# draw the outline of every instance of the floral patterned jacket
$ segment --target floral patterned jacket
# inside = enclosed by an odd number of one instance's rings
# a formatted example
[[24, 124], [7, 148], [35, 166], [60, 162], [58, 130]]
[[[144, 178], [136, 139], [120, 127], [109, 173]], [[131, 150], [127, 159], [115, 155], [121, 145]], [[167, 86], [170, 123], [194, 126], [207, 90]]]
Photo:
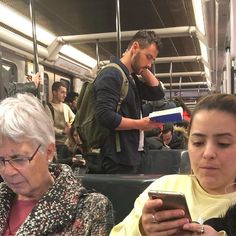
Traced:
[[[72, 171], [69, 166], [61, 164], [59, 165], [50, 165], [50, 170], [55, 178], [55, 183], [41, 198], [18, 230], [16, 235], [21, 236], [38, 236], [51, 235], [56, 236], [63, 235], [70, 236], [74, 235], [89, 236], [87, 235], [98, 236], [109, 235], [109, 233], [114, 224], [113, 210], [111, 202], [103, 195], [98, 193], [92, 193], [88, 191], [81, 185], [81, 181], [75, 178]], [[0, 234], [1, 236], [7, 224], [8, 217], [12, 202], [15, 196], [11, 189], [10, 190], [3, 181], [0, 185]]]

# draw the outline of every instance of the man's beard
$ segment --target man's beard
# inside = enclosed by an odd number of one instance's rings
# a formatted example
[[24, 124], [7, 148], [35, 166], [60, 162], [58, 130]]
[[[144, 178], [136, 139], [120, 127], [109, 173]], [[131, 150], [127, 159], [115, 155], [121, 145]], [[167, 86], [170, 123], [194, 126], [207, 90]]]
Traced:
[[131, 62], [131, 66], [133, 73], [134, 73], [139, 75], [140, 73], [140, 69], [138, 61], [139, 63], [139, 57], [140, 59], [139, 53], [138, 53], [134, 55]]

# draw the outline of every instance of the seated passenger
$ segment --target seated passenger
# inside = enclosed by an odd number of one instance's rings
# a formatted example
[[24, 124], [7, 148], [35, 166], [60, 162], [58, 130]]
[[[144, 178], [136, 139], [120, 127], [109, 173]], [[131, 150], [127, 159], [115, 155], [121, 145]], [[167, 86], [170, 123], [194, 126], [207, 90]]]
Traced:
[[185, 121], [190, 122], [191, 118], [191, 112], [190, 110], [186, 105], [181, 97], [175, 97], [174, 101], [177, 107], [181, 106], [183, 109], [183, 117]]
[[147, 145], [147, 149], [150, 150], [170, 150], [170, 148], [164, 144], [162, 138], [160, 137], [161, 135], [161, 129], [159, 128], [148, 131], [146, 131], [145, 134], [145, 138]]
[[[72, 124], [66, 143], [67, 146], [69, 151], [67, 160], [69, 165], [71, 165], [73, 171], [77, 173], [86, 173], [87, 171], [86, 162], [84, 158], [83, 159], [83, 154], [81, 144], [81, 140], [77, 131], [76, 130], [74, 125]], [[61, 160], [60, 161], [61, 163]]]
[[[214, 94], [203, 98], [196, 106], [191, 119], [188, 145], [188, 149], [193, 175], [169, 175], [161, 177], [152, 183], [136, 200], [134, 204], [134, 208], [126, 218], [112, 229], [110, 236], [121, 235], [137, 236], [142, 235], [191, 235], [199, 234], [209, 236], [215, 236], [224, 235], [224, 231], [219, 233], [208, 225], [202, 225], [203, 222], [214, 217], [220, 217], [227, 211], [228, 207], [236, 203], [236, 184], [235, 186], [236, 173], [236, 96], [225, 94]], [[185, 194], [188, 206], [193, 223], [190, 223], [188, 218], [185, 217], [185, 213], [183, 209], [165, 210], [160, 210], [163, 204], [162, 199], [149, 199], [148, 194], [149, 190], [176, 191]]]
[[162, 130], [161, 137], [162, 140], [165, 145], [172, 149], [186, 149], [187, 147], [187, 133], [185, 129], [183, 128], [174, 126], [173, 123], [165, 123]]
[[88, 192], [81, 184], [80, 180], [75, 178], [70, 167], [62, 164], [51, 164], [55, 151], [55, 136], [53, 124], [49, 117], [45, 112], [43, 107], [36, 97], [28, 94], [17, 94], [17, 96], [7, 98], [0, 103], [0, 174], [4, 181], [0, 185], [0, 235], [108, 235], [113, 225], [113, 211], [111, 203], [106, 197], [101, 194]]

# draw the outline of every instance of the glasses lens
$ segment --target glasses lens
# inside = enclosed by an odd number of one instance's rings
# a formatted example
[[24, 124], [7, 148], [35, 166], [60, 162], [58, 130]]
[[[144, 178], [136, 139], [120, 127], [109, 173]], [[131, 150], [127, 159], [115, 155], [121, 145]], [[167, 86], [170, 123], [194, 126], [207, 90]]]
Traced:
[[14, 167], [18, 169], [23, 168], [29, 163], [29, 159], [26, 157], [17, 157], [19, 158], [15, 158], [10, 160], [10, 164], [14, 166]]

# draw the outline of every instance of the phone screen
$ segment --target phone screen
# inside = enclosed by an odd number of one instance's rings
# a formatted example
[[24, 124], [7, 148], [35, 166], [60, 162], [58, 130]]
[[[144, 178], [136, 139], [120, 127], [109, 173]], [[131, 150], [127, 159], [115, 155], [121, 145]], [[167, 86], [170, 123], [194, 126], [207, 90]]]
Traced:
[[189, 219], [191, 223], [191, 217], [184, 194], [179, 192], [163, 191], [152, 190], [148, 192], [149, 197], [152, 199], [160, 199], [164, 202], [163, 203], [162, 207], [158, 208], [158, 210], [166, 210], [179, 209], [183, 209], [185, 213], [185, 217]]

